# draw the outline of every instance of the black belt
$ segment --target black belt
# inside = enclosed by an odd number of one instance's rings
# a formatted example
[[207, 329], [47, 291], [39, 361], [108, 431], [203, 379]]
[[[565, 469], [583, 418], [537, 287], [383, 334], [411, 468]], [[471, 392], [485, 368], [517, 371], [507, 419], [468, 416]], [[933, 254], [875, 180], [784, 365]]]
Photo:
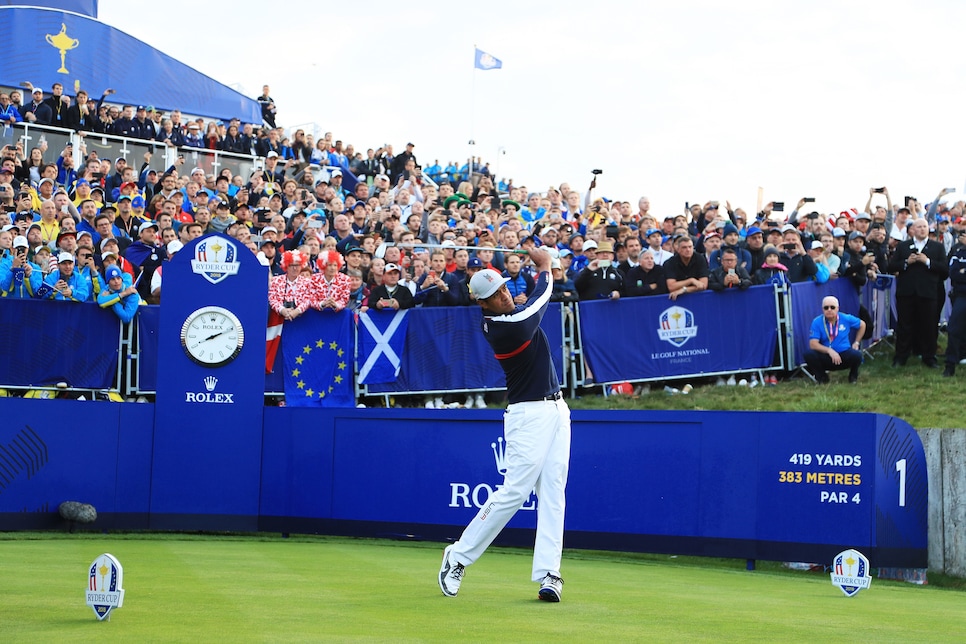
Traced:
[[563, 398], [562, 392], [560, 390], [550, 395], [546, 396], [541, 400], [545, 401], [552, 401], [559, 400]]

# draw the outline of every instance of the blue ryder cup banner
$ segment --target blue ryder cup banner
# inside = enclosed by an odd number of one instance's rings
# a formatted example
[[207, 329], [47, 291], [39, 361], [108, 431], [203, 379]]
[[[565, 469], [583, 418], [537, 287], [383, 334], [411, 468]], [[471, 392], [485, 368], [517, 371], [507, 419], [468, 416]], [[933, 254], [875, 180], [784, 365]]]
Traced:
[[853, 282], [847, 279], [838, 279], [822, 284], [811, 282], [803, 282], [790, 285], [790, 294], [794, 352], [793, 365], [801, 365], [805, 363], [804, 356], [809, 344], [809, 333], [812, 321], [817, 317], [823, 315], [822, 299], [827, 296], [834, 296], [838, 298], [841, 312], [859, 316], [859, 297]]
[[[482, 313], [478, 306], [423, 308], [411, 309], [407, 315], [408, 328], [401, 356], [401, 367], [396, 381], [368, 385], [369, 393], [385, 393], [401, 391], [453, 391], [506, 388], [505, 376], [481, 330]], [[553, 363], [559, 379], [563, 380], [563, 335], [560, 303], [550, 303], [540, 325], [548, 337]], [[364, 362], [360, 354], [360, 368]]]
[[0, 342], [4, 348], [0, 362], [0, 384], [51, 386], [59, 382], [66, 382], [72, 387], [102, 389], [112, 387], [119, 355], [120, 321], [112, 311], [99, 308], [96, 304], [55, 301], [27, 300], [4, 298], [0, 318]]
[[[106, 87], [118, 90], [110, 98], [112, 103], [152, 105], [164, 110], [179, 109], [186, 113], [226, 118], [237, 117], [246, 122], [262, 124], [260, 106], [256, 101], [216, 81], [135, 38], [94, 19], [54, 9], [18, 7], [0, 7], [0, 22], [6, 35], [16, 34], [16, 46], [6, 48], [4, 65], [0, 65], [0, 84], [15, 88], [26, 79], [43, 89], [47, 98], [54, 82], [64, 85], [64, 94], [73, 96], [78, 88], [85, 89], [96, 99]], [[156, 21], [159, 29], [179, 28], [174, 21], [169, 25]], [[30, 101], [29, 91], [25, 91], [25, 104]]]
[[404, 346], [408, 328], [409, 310], [389, 311], [371, 310], [358, 315], [359, 362], [358, 379], [359, 384], [369, 384], [393, 382], [397, 379], [401, 365], [401, 356]]
[[337, 313], [308, 309], [305, 314], [284, 323], [282, 335], [282, 352], [284, 360], [284, 387], [287, 407], [354, 407], [353, 374], [352, 360], [354, 353], [351, 330], [352, 314], [346, 310]]
[[642, 297], [580, 302], [578, 306], [583, 351], [596, 382], [602, 383], [765, 368], [772, 365], [777, 337], [777, 316], [773, 286], [754, 286], [744, 291], [708, 292], [690, 294], [674, 300], [661, 296]]

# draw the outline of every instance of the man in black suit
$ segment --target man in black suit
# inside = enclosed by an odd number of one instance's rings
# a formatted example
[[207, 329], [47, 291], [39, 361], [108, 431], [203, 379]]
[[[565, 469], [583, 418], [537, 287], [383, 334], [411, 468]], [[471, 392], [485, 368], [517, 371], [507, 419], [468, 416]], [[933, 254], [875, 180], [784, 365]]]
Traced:
[[926, 219], [918, 219], [910, 226], [910, 238], [899, 243], [889, 263], [889, 272], [897, 275], [897, 306], [896, 351], [892, 366], [904, 366], [914, 347], [920, 347], [923, 364], [930, 368], [937, 368], [936, 351], [938, 331], [937, 300], [939, 285], [949, 275], [943, 245], [939, 242], [928, 239], [929, 227]]

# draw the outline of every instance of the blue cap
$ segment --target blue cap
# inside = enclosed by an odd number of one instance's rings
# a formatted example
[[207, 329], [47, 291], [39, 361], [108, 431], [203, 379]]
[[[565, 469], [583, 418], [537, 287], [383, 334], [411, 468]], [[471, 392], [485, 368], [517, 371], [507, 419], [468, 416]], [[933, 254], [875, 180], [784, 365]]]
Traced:
[[476, 268], [483, 268], [484, 266], [481, 260], [477, 257], [473, 257], [468, 260], [467, 265], [467, 269]]
[[572, 255], [572, 253], [569, 249], [563, 248], [565, 249], [561, 249], [557, 252], [559, 257], [564, 257]]
[[646, 230], [645, 237], [648, 237], [656, 233], [661, 233], [662, 231], [658, 229], [652, 228], [650, 228]]
[[106, 278], [108, 281], [112, 279], [122, 277], [122, 272], [117, 266], [113, 265], [108, 267], [105, 273]]
[[131, 204], [133, 208], [144, 208], [145, 206], [144, 198], [139, 195], [133, 198]]
[[90, 185], [90, 184], [86, 179], [80, 178], [76, 183], [75, 187], [79, 187], [83, 185], [91, 186]]
[[755, 234], [762, 234], [762, 230], [758, 227], [756, 226], [752, 226], [746, 230], [746, 237], [751, 236]]

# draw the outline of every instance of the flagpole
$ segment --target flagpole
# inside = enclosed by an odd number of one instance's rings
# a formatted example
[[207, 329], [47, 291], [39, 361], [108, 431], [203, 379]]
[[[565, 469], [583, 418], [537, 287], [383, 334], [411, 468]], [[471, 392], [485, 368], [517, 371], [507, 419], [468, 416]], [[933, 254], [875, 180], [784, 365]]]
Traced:
[[475, 82], [477, 70], [476, 59], [476, 55], [478, 48], [474, 42], [474, 60], [471, 85], [471, 99], [470, 122], [470, 137], [468, 143], [470, 153], [467, 165], [468, 172], [467, 177], [472, 184], [472, 161], [475, 142], [474, 136], [475, 124]]

